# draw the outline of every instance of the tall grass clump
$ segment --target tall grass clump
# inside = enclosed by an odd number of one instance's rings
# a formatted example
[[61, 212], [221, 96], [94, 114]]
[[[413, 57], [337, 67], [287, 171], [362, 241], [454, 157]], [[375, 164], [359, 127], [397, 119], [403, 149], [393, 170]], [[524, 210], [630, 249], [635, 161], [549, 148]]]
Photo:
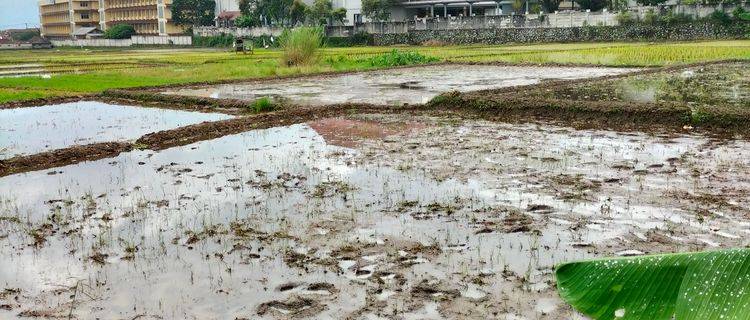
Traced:
[[274, 111], [276, 107], [273, 102], [269, 97], [263, 97], [259, 99], [258, 99], [251, 104], [250, 107], [253, 111], [253, 112], [258, 113]]
[[285, 30], [279, 39], [281, 48], [283, 49], [282, 58], [282, 64], [286, 66], [298, 66], [312, 63], [315, 59], [318, 51], [321, 47], [323, 42], [323, 29], [315, 27], [301, 27], [290, 30]]

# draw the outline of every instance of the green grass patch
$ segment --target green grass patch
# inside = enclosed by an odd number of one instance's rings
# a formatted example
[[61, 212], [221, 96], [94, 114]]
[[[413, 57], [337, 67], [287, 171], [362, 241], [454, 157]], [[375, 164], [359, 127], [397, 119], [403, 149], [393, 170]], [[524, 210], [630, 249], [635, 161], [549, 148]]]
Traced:
[[423, 64], [440, 61], [438, 58], [424, 55], [420, 53], [412, 51], [399, 51], [395, 49], [390, 52], [370, 58], [364, 60], [368, 65], [376, 67], [390, 67]]
[[35, 99], [55, 97], [70, 96], [71, 94], [65, 92], [61, 92], [48, 90], [36, 90], [22, 89], [4, 88], [0, 88], [0, 104], [9, 102], [31, 100]]

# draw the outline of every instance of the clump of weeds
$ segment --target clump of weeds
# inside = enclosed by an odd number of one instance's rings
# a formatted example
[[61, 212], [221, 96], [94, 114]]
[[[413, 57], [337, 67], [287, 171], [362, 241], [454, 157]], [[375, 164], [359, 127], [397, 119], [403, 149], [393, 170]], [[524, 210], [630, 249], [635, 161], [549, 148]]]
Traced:
[[269, 97], [263, 97], [254, 101], [250, 107], [251, 108], [253, 112], [258, 113], [274, 111], [276, 109], [276, 105], [273, 102]]

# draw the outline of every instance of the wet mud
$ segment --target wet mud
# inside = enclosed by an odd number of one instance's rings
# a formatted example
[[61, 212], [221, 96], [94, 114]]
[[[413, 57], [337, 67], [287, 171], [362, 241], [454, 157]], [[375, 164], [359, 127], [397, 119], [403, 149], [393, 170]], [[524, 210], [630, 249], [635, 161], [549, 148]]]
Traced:
[[278, 101], [299, 105], [326, 105], [342, 103], [361, 103], [387, 105], [416, 104], [423, 104], [441, 93], [454, 90], [469, 91], [535, 84], [545, 80], [576, 79], [626, 73], [637, 69], [611, 68], [558, 67], [539, 67], [484, 65], [461, 65], [448, 64], [394, 69], [320, 77], [310, 77], [259, 82], [226, 84], [217, 86], [203, 86], [162, 91], [163, 94], [220, 99], [227, 99], [253, 101], [265, 97], [269, 97]]
[[[563, 108], [554, 107], [559, 98], [522, 96], [538, 87], [528, 86], [445, 95], [446, 100], [425, 105], [398, 106], [355, 104], [284, 108], [279, 111], [183, 126], [144, 135], [134, 141], [91, 144], [0, 160], [0, 277], [0, 318], [273, 319], [321, 318], [326, 319], [584, 319], [558, 298], [552, 273], [558, 263], [589, 258], [750, 246], [750, 145], [742, 137], [708, 134], [685, 127], [684, 109], [649, 109], [651, 103], [567, 100]], [[188, 102], [172, 107], [231, 113], [242, 108], [240, 100], [207, 99], [192, 108]], [[564, 87], [603, 79], [548, 82]], [[494, 105], [475, 102], [491, 96]], [[136, 96], [112, 98], [138, 101]], [[155, 106], [171, 102], [153, 100]]]
[[508, 124], [445, 116], [351, 113], [294, 124], [247, 131], [160, 150], [130, 150], [115, 157], [56, 168], [53, 175], [40, 171], [0, 177], [0, 253], [6, 258], [1, 265], [0, 315], [88, 318], [199, 318], [286, 319], [302, 318], [413, 319], [435, 318], [568, 319], [580, 317], [556, 297], [552, 272], [556, 263], [599, 256], [632, 255], [743, 246], [750, 231], [750, 167], [746, 140], [718, 140], [696, 134], [656, 134], [577, 129], [540, 123]]

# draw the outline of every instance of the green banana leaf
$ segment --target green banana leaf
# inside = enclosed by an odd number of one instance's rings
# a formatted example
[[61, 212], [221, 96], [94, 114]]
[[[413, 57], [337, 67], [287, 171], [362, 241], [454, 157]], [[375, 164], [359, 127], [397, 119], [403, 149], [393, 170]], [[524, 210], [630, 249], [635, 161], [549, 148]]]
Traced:
[[631, 319], [658, 320], [662, 319], [689, 320], [707, 320], [750, 319], [750, 249], [734, 249], [729, 250], [657, 255], [627, 258], [603, 259], [568, 263], [559, 266], [556, 271], [557, 284], [559, 296], [580, 312], [594, 319]]

